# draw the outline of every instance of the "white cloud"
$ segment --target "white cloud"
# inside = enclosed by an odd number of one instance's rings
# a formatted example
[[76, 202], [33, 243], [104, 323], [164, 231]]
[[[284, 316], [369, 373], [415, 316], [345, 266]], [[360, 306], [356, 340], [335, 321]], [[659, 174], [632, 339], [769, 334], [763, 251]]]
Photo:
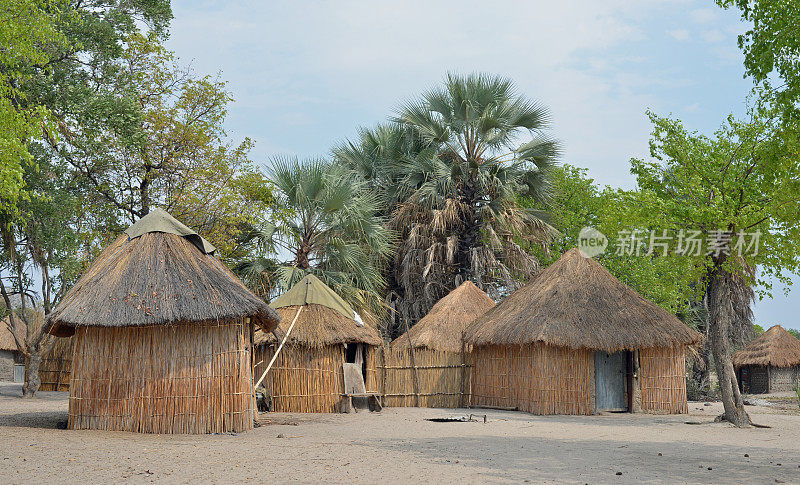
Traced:
[[697, 101], [696, 103], [683, 107], [683, 111], [687, 112], [694, 113], [698, 112], [700, 109], [700, 105]]
[[717, 20], [720, 15], [720, 10], [716, 8], [699, 8], [691, 11], [689, 15], [690, 19], [694, 22], [700, 24], [706, 24], [711, 23]]
[[716, 29], [712, 29], [704, 32], [703, 34], [703, 38], [706, 42], [711, 43], [718, 43], [730, 38], [730, 36], [725, 36], [723, 33]]
[[676, 29], [674, 30], [668, 30], [667, 33], [674, 39], [682, 42], [690, 40], [690, 35], [688, 30], [684, 29]]

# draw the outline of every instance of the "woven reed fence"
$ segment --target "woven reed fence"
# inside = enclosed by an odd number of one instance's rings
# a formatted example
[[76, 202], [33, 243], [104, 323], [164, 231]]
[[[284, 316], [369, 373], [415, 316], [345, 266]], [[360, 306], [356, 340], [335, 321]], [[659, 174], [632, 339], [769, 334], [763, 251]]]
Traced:
[[70, 387], [68, 428], [73, 429], [96, 429], [156, 433], [201, 433], [238, 432], [253, 428], [250, 353], [251, 326], [243, 320], [226, 323], [178, 324], [167, 326], [133, 327], [79, 327], [75, 335], [75, 350]]
[[506, 408], [515, 408], [535, 414], [591, 414], [594, 389], [593, 368], [594, 353], [589, 350], [577, 350], [540, 344], [529, 344], [520, 346], [477, 346], [473, 352], [474, 363], [471, 405]]
[[74, 340], [71, 336], [70, 338], [55, 338], [53, 344], [43, 356], [41, 361], [39, 373], [41, 382], [40, 391], [68, 391], [69, 387], [73, 354], [73, 344]]
[[673, 348], [652, 348], [639, 350], [639, 377], [641, 392], [641, 403], [642, 411], [647, 412], [676, 414], [688, 412], [686, 388], [685, 351], [683, 347], [675, 347]]
[[470, 376], [469, 370], [471, 366], [466, 360], [469, 356], [459, 352], [447, 352], [418, 348], [413, 350], [413, 357], [409, 348], [397, 349], [382, 348], [380, 361], [377, 366], [378, 385], [373, 389], [379, 390], [384, 397], [384, 406], [407, 407], [430, 407], [453, 408], [466, 406], [469, 394]]

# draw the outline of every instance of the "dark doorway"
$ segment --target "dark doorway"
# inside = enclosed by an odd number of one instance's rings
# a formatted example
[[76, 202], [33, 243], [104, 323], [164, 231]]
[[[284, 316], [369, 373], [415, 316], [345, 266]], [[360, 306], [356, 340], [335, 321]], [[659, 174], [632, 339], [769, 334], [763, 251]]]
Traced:
[[600, 351], [595, 351], [595, 373], [596, 407], [597, 411], [616, 411], [623, 412], [628, 410], [627, 387], [627, 369], [628, 363], [627, 352], [608, 353]]
[[366, 349], [364, 345], [360, 343], [348, 343], [346, 346], [345, 362], [356, 364], [362, 372], [362, 379], [366, 380]]

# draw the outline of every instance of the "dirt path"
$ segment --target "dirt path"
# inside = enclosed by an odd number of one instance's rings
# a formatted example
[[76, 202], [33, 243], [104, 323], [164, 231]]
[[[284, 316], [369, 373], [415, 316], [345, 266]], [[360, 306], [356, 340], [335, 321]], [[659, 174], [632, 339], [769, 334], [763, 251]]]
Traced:
[[[754, 420], [773, 428], [740, 430], [711, 421], [721, 408], [690, 403], [691, 416], [658, 416], [619, 414], [592, 417], [538, 416], [515, 412], [477, 411], [488, 416], [488, 422], [434, 423], [424, 419], [473, 412], [477, 410], [390, 408], [381, 413], [362, 413], [347, 415], [261, 415], [273, 423], [240, 435], [171, 436], [65, 430], [67, 393], [48, 392], [32, 402], [19, 399], [19, 385], [0, 384], [0, 483], [120, 482], [141, 483], [159, 482], [202, 483], [257, 482], [443, 483], [519, 482], [544, 483], [709, 483], [800, 483], [800, 415], [775, 414], [767, 408], [749, 408]], [[690, 426], [686, 421], [704, 423]]]

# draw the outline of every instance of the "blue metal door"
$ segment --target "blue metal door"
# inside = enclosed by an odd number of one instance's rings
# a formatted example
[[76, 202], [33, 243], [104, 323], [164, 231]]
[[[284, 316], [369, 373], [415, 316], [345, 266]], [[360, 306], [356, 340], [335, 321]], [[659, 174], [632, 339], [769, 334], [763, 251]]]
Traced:
[[626, 401], [626, 352], [622, 352], [608, 353], [600, 351], [595, 351], [595, 358], [596, 407], [598, 411], [626, 411], [628, 407]]
[[25, 365], [23, 364], [15, 364], [14, 367], [14, 380], [13, 382], [17, 383], [21, 383], [24, 381], [25, 371]]

